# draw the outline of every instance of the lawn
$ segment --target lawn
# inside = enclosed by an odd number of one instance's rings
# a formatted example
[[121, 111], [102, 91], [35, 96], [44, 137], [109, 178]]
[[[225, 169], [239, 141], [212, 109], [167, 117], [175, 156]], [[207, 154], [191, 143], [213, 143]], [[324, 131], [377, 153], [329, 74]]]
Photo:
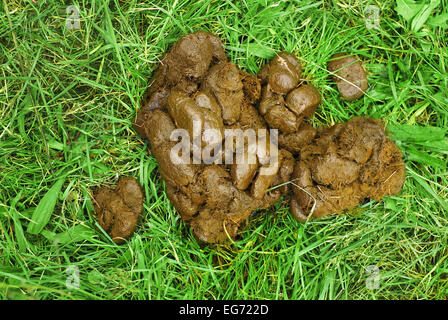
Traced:
[[[244, 0], [95, 1], [1, 0], [0, 14], [0, 298], [5, 299], [448, 299], [448, 136], [448, 0], [438, 0], [426, 5], [407, 0], [389, 1], [298, 1]], [[295, 53], [304, 63], [304, 73], [321, 92], [323, 101], [312, 121], [313, 126], [330, 125], [358, 116], [381, 118], [387, 123], [390, 133], [403, 152], [407, 170], [407, 178], [401, 194], [365, 204], [347, 214], [304, 223], [296, 222], [289, 212], [287, 199], [252, 217], [240, 240], [227, 245], [200, 247], [167, 198], [155, 158], [147, 153], [147, 143], [138, 137], [132, 128], [139, 102], [154, 69], [166, 50], [182, 35], [197, 30], [211, 31], [223, 39], [227, 55], [241, 68], [255, 74], [277, 51], [284, 50]], [[144, 212], [135, 234], [126, 244], [116, 245], [95, 221], [90, 192], [94, 186], [115, 184], [119, 175], [135, 176], [143, 186], [145, 195]], [[325, 67], [330, 56], [340, 51], [348, 51], [361, 57], [369, 74], [369, 88], [364, 97], [352, 104], [342, 101]], [[76, 5], [80, 18], [79, 28], [66, 26], [68, 5]], [[377, 5], [380, 20], [377, 25], [366, 25], [376, 13], [368, 5]], [[43, 228], [29, 227], [32, 216], [38, 216]]]

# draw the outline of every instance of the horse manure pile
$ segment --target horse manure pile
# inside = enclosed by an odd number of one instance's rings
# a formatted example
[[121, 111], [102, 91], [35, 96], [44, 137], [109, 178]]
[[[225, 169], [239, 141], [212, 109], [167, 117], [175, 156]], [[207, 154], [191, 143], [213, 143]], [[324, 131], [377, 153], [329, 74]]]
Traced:
[[[351, 209], [367, 199], [379, 200], [386, 195], [398, 194], [405, 179], [405, 168], [399, 148], [388, 139], [382, 121], [366, 118], [354, 118], [344, 124], [337, 124], [331, 127], [314, 128], [308, 122], [321, 103], [321, 95], [315, 87], [303, 78], [301, 62], [291, 53], [280, 52], [254, 76], [240, 69], [227, 58], [220, 39], [210, 33], [199, 31], [184, 36], [169, 50], [154, 73], [144, 97], [134, 126], [138, 134], [149, 141], [151, 151], [159, 163], [159, 171], [165, 182], [167, 195], [184, 221], [189, 225], [198, 241], [206, 243], [220, 243], [237, 238], [254, 210], [269, 208], [283, 196], [290, 197], [290, 210], [294, 217], [301, 221], [311, 218], [319, 218]], [[94, 194], [95, 211], [101, 226], [115, 239], [127, 239], [132, 233], [142, 210], [143, 195], [135, 182], [121, 179], [115, 189], [101, 189]], [[332, 57], [328, 65], [343, 99], [352, 101], [362, 96], [367, 87], [366, 74], [358, 58], [343, 53]]]

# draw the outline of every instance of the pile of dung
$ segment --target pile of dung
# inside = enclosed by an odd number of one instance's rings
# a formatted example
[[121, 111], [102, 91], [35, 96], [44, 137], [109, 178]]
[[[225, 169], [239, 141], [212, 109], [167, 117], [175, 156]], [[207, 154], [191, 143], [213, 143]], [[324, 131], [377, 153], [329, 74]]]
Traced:
[[[383, 196], [399, 192], [404, 179], [405, 172], [399, 149], [386, 137], [383, 126], [378, 120], [359, 118], [328, 128], [314, 128], [307, 122], [321, 102], [321, 96], [317, 89], [302, 79], [302, 66], [296, 57], [286, 52], [278, 53], [255, 77], [241, 70], [227, 58], [219, 38], [207, 32], [199, 31], [184, 36], [170, 49], [159, 65], [142, 100], [135, 127], [141, 137], [149, 140], [151, 151], [159, 163], [159, 170], [165, 182], [167, 195], [185, 222], [189, 224], [195, 237], [204, 243], [217, 243], [236, 238], [254, 210], [267, 208], [292, 192], [291, 211], [296, 218], [304, 220], [312, 213], [312, 217], [320, 217], [353, 208], [366, 198], [379, 199]], [[235, 150], [230, 153], [253, 161], [222, 161], [229, 152], [218, 147], [227, 141], [227, 129], [252, 130], [258, 134], [257, 146], [249, 139], [244, 141], [244, 151]], [[187, 147], [212, 146], [208, 153], [189, 154], [186, 161], [173, 161], [173, 152], [180, 141], [172, 134], [182, 128], [188, 135]], [[117, 234], [108, 216], [116, 216], [106, 196], [101, 194], [95, 196], [100, 224], [116, 238]], [[278, 129], [278, 146], [272, 138], [273, 134], [269, 129]], [[345, 71], [339, 78], [350, 77], [350, 72]], [[127, 200], [120, 197], [122, 207]], [[198, 133], [201, 138], [194, 140]], [[119, 237], [127, 238], [123, 233]]]
[[[254, 161], [227, 163], [207, 160], [215, 160], [223, 154], [211, 154], [198, 163], [194, 163], [193, 159], [187, 163], [174, 163], [171, 158], [171, 151], [178, 143], [170, 138], [175, 129], [182, 128], [186, 130], [190, 137], [194, 136], [195, 122], [199, 133], [204, 134], [200, 144], [219, 145], [224, 141], [224, 129], [258, 130], [267, 128], [265, 121], [256, 109], [256, 102], [260, 99], [261, 87], [258, 78], [238, 69], [236, 65], [228, 61], [219, 38], [206, 32], [199, 31], [185, 36], [177, 42], [163, 59], [155, 73], [151, 84], [145, 95], [135, 126], [138, 133], [149, 140], [152, 153], [158, 161], [161, 174], [165, 181], [167, 196], [185, 221], [190, 224], [194, 235], [198, 240], [208, 243], [218, 243], [237, 236], [240, 227], [254, 210], [268, 207], [279, 200], [286, 188], [277, 188], [267, 193], [268, 188], [288, 181], [292, 172], [295, 161], [291, 153], [285, 150], [278, 150], [275, 145], [270, 145], [270, 137], [267, 130], [264, 137], [266, 148], [265, 152], [261, 152], [256, 148], [250, 148], [247, 141], [244, 158], [252, 157]], [[278, 160], [272, 163], [271, 152], [277, 152]], [[270, 168], [269, 174], [260, 174], [261, 169]]]

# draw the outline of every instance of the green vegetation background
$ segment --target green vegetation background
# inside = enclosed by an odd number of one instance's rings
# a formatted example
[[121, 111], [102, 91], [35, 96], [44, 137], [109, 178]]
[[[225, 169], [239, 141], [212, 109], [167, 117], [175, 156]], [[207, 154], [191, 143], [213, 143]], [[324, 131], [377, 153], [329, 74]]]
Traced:
[[[332, 1], [211, 0], [129, 1], [32, 1], [2, 0], [0, 12], [0, 297], [4, 299], [442, 299], [448, 298], [448, 206], [447, 202], [448, 106], [447, 35], [448, 1], [362, 1], [354, 0]], [[182, 35], [199, 29], [213, 32], [223, 39], [228, 56], [243, 69], [255, 74], [277, 50], [294, 52], [304, 63], [305, 73], [322, 93], [323, 102], [312, 121], [313, 125], [330, 125], [359, 115], [384, 119], [404, 154], [407, 170], [407, 179], [400, 195], [368, 203], [346, 215], [300, 224], [289, 215], [287, 201], [279, 202], [274, 208], [254, 215], [241, 240], [226, 246], [200, 248], [167, 199], [154, 157], [147, 154], [147, 146], [135, 133], [131, 126], [148, 79], [165, 51]], [[94, 221], [90, 196], [93, 186], [115, 184], [117, 175], [132, 175], [142, 183], [146, 197], [143, 216], [134, 235], [126, 244], [116, 246]], [[370, 88], [364, 97], [351, 105], [342, 101], [327, 75], [326, 64], [331, 54], [346, 50], [361, 57], [369, 73]], [[80, 9], [80, 29], [66, 29], [66, 7], [72, 3]], [[375, 14], [366, 10], [369, 5], [377, 5], [380, 17], [379, 28], [367, 28], [366, 23]], [[378, 282], [371, 271], [376, 267], [379, 272]], [[75, 278], [79, 270], [79, 289]]]

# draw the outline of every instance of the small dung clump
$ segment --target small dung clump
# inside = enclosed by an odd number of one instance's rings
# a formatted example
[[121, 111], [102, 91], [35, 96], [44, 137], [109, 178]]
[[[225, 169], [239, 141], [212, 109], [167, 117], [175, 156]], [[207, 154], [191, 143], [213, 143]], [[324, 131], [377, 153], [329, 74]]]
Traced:
[[109, 233], [113, 241], [117, 243], [121, 243], [132, 235], [135, 229], [143, 210], [143, 193], [140, 185], [134, 177], [121, 177], [114, 189], [104, 187], [94, 190], [92, 201], [96, 215], [96, 219], [102, 228]]
[[333, 55], [328, 63], [328, 70], [334, 73], [333, 77], [342, 98], [348, 101], [353, 101], [358, 99], [363, 96], [368, 87], [367, 76], [361, 62], [357, 56], [353, 56], [346, 53], [339, 53]]
[[379, 120], [367, 118], [353, 118], [345, 124], [337, 124], [328, 128], [320, 128], [316, 137], [310, 144], [301, 149], [300, 160], [296, 163], [292, 177], [295, 185], [290, 203], [290, 209], [294, 217], [300, 221], [306, 220], [312, 211], [312, 218], [319, 218], [353, 208], [366, 199], [380, 200], [383, 196], [398, 194], [405, 179], [405, 167], [400, 149], [386, 137], [384, 127]]

